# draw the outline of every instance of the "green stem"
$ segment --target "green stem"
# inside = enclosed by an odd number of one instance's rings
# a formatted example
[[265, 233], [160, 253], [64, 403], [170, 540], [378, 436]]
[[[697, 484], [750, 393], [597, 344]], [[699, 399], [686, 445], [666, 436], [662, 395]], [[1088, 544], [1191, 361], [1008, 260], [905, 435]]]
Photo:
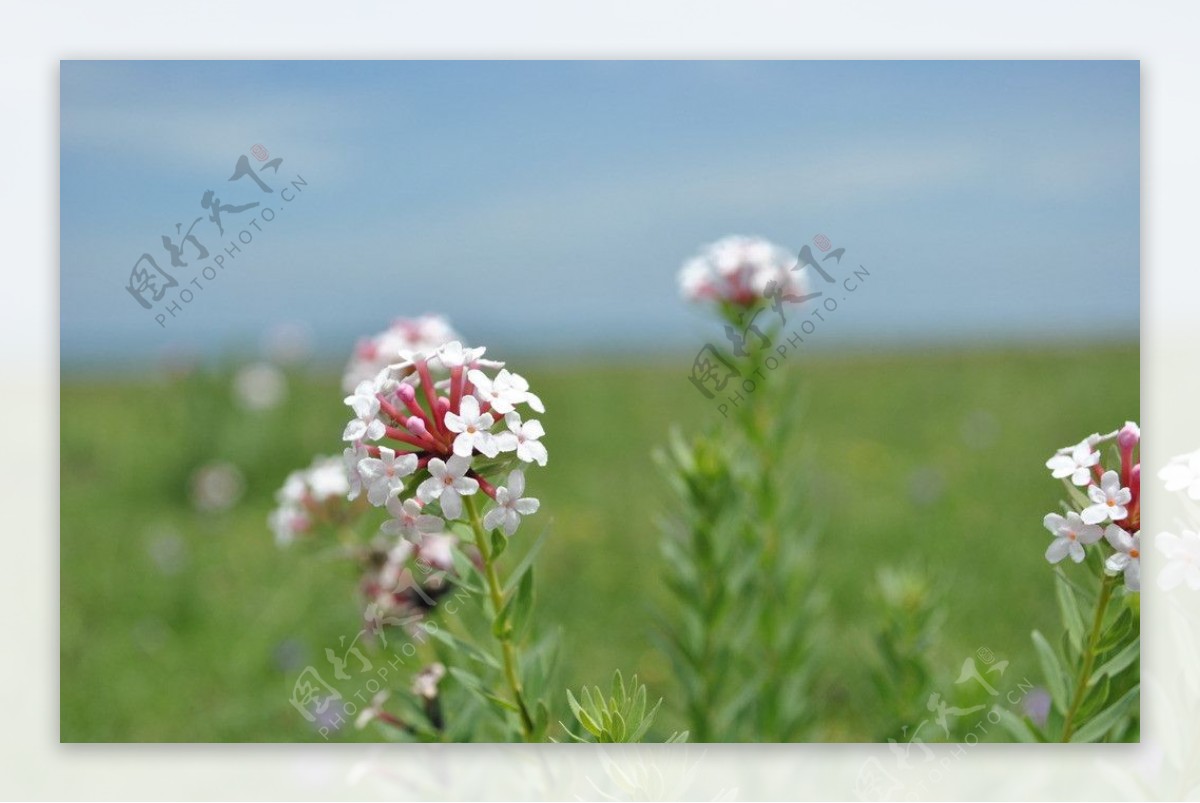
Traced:
[[1095, 661], [1096, 651], [1105, 615], [1116, 581], [1116, 576], [1106, 575], [1103, 580], [1091, 631], [1083, 658], [1083, 663], [1070, 706], [1065, 716], [1061, 741], [1068, 743], [1076, 725], [1074, 719], [1082, 703]]
[[[484, 564], [484, 573], [493, 610], [493, 617], [499, 617], [504, 605], [504, 596], [496, 565], [492, 558], [487, 536], [474, 503], [470, 496], [464, 496], [462, 501], [470, 522], [474, 535], [476, 547], [480, 553]], [[535, 727], [524, 698], [522, 686], [518, 673], [518, 664], [516, 650], [511, 638], [511, 631], [506, 628], [502, 634], [495, 634], [501, 646], [504, 673], [519, 713], [522, 737], [527, 742], [534, 741], [533, 735]]]

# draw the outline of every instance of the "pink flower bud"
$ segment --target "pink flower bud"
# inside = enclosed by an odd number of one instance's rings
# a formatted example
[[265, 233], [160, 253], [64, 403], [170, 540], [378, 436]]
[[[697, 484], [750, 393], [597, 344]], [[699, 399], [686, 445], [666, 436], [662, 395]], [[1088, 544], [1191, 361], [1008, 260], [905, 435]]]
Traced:
[[1133, 422], [1127, 422], [1125, 426], [1120, 430], [1117, 436], [1117, 441], [1118, 445], [1121, 450], [1131, 450], [1140, 441], [1140, 428]]

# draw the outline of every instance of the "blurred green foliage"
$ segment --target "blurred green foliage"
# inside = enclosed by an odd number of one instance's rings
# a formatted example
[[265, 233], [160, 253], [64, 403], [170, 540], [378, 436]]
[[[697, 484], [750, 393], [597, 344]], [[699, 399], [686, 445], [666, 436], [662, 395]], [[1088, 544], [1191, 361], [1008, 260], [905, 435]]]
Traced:
[[[320, 734], [288, 703], [297, 674], [359, 631], [361, 607], [349, 567], [299, 549], [278, 550], [264, 522], [286, 473], [309, 464], [315, 453], [338, 453], [346, 415], [336, 373], [292, 369], [286, 402], [270, 412], [242, 411], [233, 404], [229, 370], [137, 379], [63, 376], [61, 395], [61, 737], [63, 741], [322, 741]], [[1009, 672], [1036, 680], [1040, 669], [1028, 632], [1058, 630], [1053, 572], [1043, 558], [1047, 537], [1041, 516], [1057, 508], [1061, 490], [1042, 465], [1055, 448], [1140, 417], [1137, 345], [820, 356], [787, 366], [806, 375], [794, 412], [803, 416], [796, 447], [809, 451], [816, 470], [805, 478], [821, 534], [818, 575], [829, 593], [827, 663], [817, 682], [818, 739], [867, 741], [894, 727], [894, 713], [881, 710], [876, 692], [877, 573], [882, 567], [920, 563], [945, 607], [945, 620], [926, 660], [934, 675], [953, 677], [965, 658], [984, 648], [1011, 662]], [[653, 699], [665, 698], [649, 739], [684, 729], [669, 661], [656, 647], [654, 628], [665, 599], [656, 520], [670, 508], [668, 486], [650, 457], [674, 422], [686, 429], [722, 419], [687, 381], [687, 358], [629, 360], [511, 361], [545, 400], [549, 465], [527, 490], [544, 505], [527, 530], [530, 540], [545, 526], [550, 534], [538, 560], [538, 611], [545, 627], [563, 627], [561, 679], [566, 688], [609, 684], [615, 667], [637, 673]], [[190, 485], [196, 470], [219, 459], [237, 467], [245, 482], [240, 502], [224, 512], [199, 512], [191, 502]], [[344, 727], [332, 738], [374, 741], [379, 733]]]

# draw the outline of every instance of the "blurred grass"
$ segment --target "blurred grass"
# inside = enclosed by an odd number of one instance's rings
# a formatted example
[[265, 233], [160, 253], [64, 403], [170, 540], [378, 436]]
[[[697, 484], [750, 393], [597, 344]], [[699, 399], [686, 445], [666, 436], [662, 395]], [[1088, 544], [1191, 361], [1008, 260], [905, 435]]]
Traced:
[[[275, 491], [289, 471], [307, 465], [315, 453], [338, 453], [345, 414], [336, 376], [292, 371], [287, 402], [267, 414], [234, 409], [227, 370], [185, 378], [103, 379], [63, 376], [61, 395], [61, 737], [63, 741], [292, 741], [321, 739], [288, 703], [297, 673], [359, 628], [360, 605], [350, 569], [297, 550], [278, 550], [264, 523]], [[822, 524], [821, 577], [830, 595], [831, 663], [820, 691], [824, 740], [872, 739], [872, 706], [864, 625], [871, 620], [870, 591], [878, 566], [919, 564], [935, 577], [949, 613], [933, 663], [950, 675], [981, 646], [1012, 661], [1010, 672], [1036, 680], [1038, 669], [1028, 641], [1029, 630], [1058, 628], [1041, 517], [1057, 507], [1061, 488], [1042, 467], [1052, 449], [1138, 417], [1138, 350], [1132, 345], [819, 356], [791, 368], [804, 371], [806, 394], [791, 414], [803, 415], [804, 447], [814, 451], [816, 475], [794, 480], [814, 501]], [[545, 400], [550, 466], [530, 475], [530, 492], [542, 499], [542, 511], [524, 531], [531, 538], [545, 525], [551, 532], [538, 563], [540, 616], [565, 628], [563, 684], [606, 683], [615, 669], [640, 673], [653, 694], [668, 697], [658, 731], [682, 726], [671, 707], [673, 677], [652, 636], [664, 592], [659, 576], [657, 517], [669, 509], [665, 483], [650, 458], [673, 421], [687, 428], [722, 424], [721, 415], [686, 382], [687, 358], [632, 361], [513, 361]], [[189, 502], [188, 481], [197, 468], [219, 458], [237, 465], [245, 479], [245, 496], [227, 513], [199, 513]], [[336, 739], [372, 740], [377, 734], [345, 727]]]

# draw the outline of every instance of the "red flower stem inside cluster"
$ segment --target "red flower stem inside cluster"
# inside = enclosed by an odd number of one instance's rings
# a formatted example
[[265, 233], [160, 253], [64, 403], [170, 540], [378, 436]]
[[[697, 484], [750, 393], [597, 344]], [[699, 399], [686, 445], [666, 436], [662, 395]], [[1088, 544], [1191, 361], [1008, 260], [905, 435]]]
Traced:
[[[425, 469], [432, 458], [449, 459], [453, 454], [453, 444], [456, 433], [450, 432], [444, 422], [447, 412], [459, 414], [463, 397], [474, 392], [474, 386], [466, 377], [462, 365], [451, 369], [449, 398], [437, 395], [427, 361], [419, 358], [414, 364], [428, 409], [423, 408], [416, 398], [416, 391], [411, 384], [402, 383], [395, 395], [411, 415], [407, 416], [381, 393], [377, 395], [382, 413], [391, 423], [384, 421], [386, 436], [391, 439], [415, 448], [402, 451], [418, 454], [418, 469]], [[494, 499], [496, 491], [494, 486], [472, 469], [466, 474], [477, 481], [485, 494]], [[374, 458], [380, 458], [380, 446], [369, 445], [364, 448]], [[480, 413], [490, 413], [491, 403], [481, 403]]]

